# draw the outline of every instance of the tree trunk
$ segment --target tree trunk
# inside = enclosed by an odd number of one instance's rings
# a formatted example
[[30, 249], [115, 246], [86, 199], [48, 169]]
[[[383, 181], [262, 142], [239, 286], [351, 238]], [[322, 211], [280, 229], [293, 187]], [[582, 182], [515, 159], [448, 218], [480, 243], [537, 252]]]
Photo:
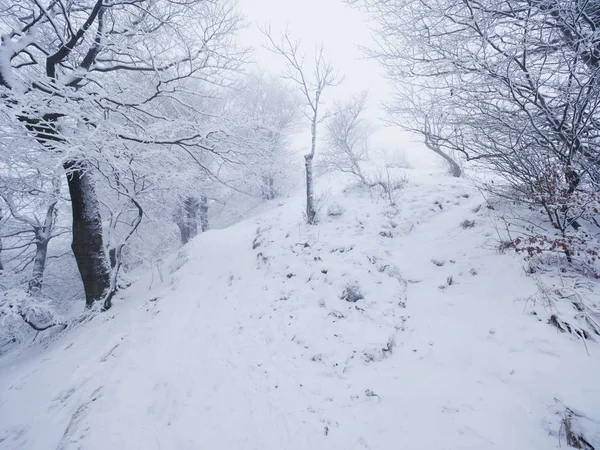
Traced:
[[461, 177], [462, 173], [462, 171], [459, 165], [450, 157], [446, 155], [445, 156], [450, 168], [450, 171], [453, 177]]
[[[0, 271], [4, 270], [2, 262], [2, 252], [3, 248], [2, 243], [2, 239], [0, 235]], [[3, 217], [3, 212], [1, 206], [0, 208], [0, 222], [2, 221]]]
[[95, 301], [101, 300], [108, 291], [110, 286], [110, 271], [103, 243], [102, 226], [99, 203], [93, 182], [85, 163], [81, 161], [69, 161], [63, 164], [66, 171], [72, 206], [73, 224], [72, 230], [73, 234], [72, 248], [84, 287], [87, 307], [91, 307]]
[[28, 284], [28, 292], [35, 295], [40, 293], [42, 289], [44, 273], [46, 264], [49, 239], [39, 239], [36, 243], [36, 252], [33, 264], [32, 276]]
[[197, 198], [193, 196], [188, 196], [183, 199], [182, 205], [176, 218], [176, 222], [180, 230], [181, 239], [182, 245], [187, 243], [198, 234], [197, 214], [200, 206]]
[[278, 132], [276, 135], [271, 129], [267, 133], [268, 143], [269, 141], [267, 167], [266, 169], [267, 173], [262, 176], [262, 198], [265, 200], [271, 200], [275, 198], [274, 181], [274, 168], [276, 157], [276, 147], [280, 137]]
[[116, 248], [113, 247], [109, 249], [109, 256], [110, 268], [113, 269], [115, 268], [117, 264], [116, 253]]
[[313, 174], [313, 154], [305, 155], [306, 181], [306, 216], [308, 224], [314, 224], [316, 221], [316, 212], [314, 202]]
[[36, 243], [36, 252], [33, 263], [32, 276], [28, 284], [28, 292], [35, 295], [40, 293], [42, 289], [44, 273], [47, 260], [48, 245], [53, 236], [54, 227], [56, 216], [56, 207], [60, 191], [60, 178], [58, 175], [53, 177], [52, 183], [53, 183], [55, 198], [48, 203], [45, 219], [42, 226], [34, 228]]
[[447, 162], [450, 172], [453, 177], [461, 177], [462, 173], [462, 169], [454, 159], [442, 151], [443, 150], [432, 148], [434, 147], [428, 147], [440, 156]]
[[318, 112], [318, 100], [317, 102], [317, 107], [315, 107], [313, 117], [311, 123], [311, 152], [305, 156], [306, 182], [306, 219], [308, 224], [316, 224], [316, 215], [314, 194], [313, 167], [313, 161], [316, 149], [316, 135]]
[[202, 233], [207, 231], [209, 227], [208, 216], [208, 199], [205, 194], [201, 196], [200, 205], [200, 213], [201, 229]]
[[439, 148], [439, 146], [431, 142], [426, 130], [425, 139], [425, 143], [426, 147], [433, 151], [435, 153], [442, 157], [447, 163], [449, 167], [451, 173], [453, 177], [461, 177], [462, 173], [462, 170], [456, 161]]
[[265, 200], [271, 200], [275, 198], [274, 182], [274, 178], [273, 174], [263, 175], [262, 180], [263, 184], [262, 189], [262, 198]]

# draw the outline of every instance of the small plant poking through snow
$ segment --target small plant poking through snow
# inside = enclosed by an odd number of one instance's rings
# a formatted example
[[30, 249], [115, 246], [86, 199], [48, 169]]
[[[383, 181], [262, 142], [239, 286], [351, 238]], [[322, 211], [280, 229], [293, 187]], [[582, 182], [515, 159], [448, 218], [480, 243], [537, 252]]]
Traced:
[[454, 284], [454, 281], [452, 276], [449, 276], [446, 281], [446, 284], [439, 285], [438, 287], [440, 290], [444, 290], [448, 287]]
[[460, 226], [464, 229], [473, 228], [475, 225], [475, 221], [473, 220], [465, 220], [461, 222]]
[[338, 203], [337, 202], [333, 202], [328, 205], [327, 211], [327, 215], [331, 217], [337, 217], [343, 215], [344, 211], [345, 211], [343, 207]]
[[567, 333], [583, 340], [587, 352], [586, 340], [595, 340], [600, 334], [600, 312], [596, 303], [584, 293], [591, 288], [584, 283], [561, 280], [561, 285], [547, 285], [538, 278], [537, 283], [538, 290], [535, 295], [530, 298], [534, 306], [539, 302], [543, 306], [548, 318], [547, 323], [553, 326], [561, 333]]
[[374, 392], [374, 391], [370, 389], [366, 389], [365, 392], [365, 396], [370, 397], [379, 397], [379, 395]]
[[583, 433], [577, 419], [582, 417], [574, 412], [569, 408], [565, 408], [564, 415], [561, 425], [566, 439], [567, 446], [578, 449], [589, 450], [595, 450], [594, 446], [589, 443]]
[[359, 285], [355, 282], [356, 283], [347, 284], [341, 296], [342, 299], [348, 302], [354, 303], [360, 300], [365, 298], [361, 290]]
[[368, 186], [372, 189], [379, 190], [378, 194], [390, 204], [388, 205], [395, 206], [400, 192], [406, 185], [408, 181], [406, 174], [393, 171], [391, 166], [386, 164], [375, 176], [373, 180], [370, 180]]

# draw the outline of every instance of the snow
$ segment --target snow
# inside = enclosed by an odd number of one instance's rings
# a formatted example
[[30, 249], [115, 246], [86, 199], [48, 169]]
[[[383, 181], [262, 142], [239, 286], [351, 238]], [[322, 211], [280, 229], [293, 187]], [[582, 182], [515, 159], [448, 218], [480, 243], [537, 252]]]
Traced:
[[[377, 197], [333, 179], [322, 202], [321, 221], [314, 227], [302, 223], [303, 193], [274, 204], [273, 209], [225, 229], [203, 233], [161, 267], [145, 275], [115, 300], [114, 308], [49, 341], [0, 358], [0, 449], [395, 449], [548, 449], [566, 447], [562, 421], [566, 407], [572, 410], [590, 445], [600, 446], [600, 363], [598, 342], [582, 341], [547, 324], [548, 315], [531, 301], [538, 290], [537, 279], [525, 273], [522, 258], [498, 252], [498, 237], [482, 198], [468, 182], [411, 171], [394, 207]], [[354, 303], [340, 298], [348, 286], [363, 296]], [[474, 221], [473, 227], [461, 227], [464, 220]]]

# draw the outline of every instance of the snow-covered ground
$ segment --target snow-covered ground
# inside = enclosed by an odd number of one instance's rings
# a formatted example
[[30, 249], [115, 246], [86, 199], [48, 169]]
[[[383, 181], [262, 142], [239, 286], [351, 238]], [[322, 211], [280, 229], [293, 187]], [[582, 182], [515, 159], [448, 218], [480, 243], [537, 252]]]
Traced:
[[323, 205], [321, 224], [309, 227], [302, 222], [302, 194], [290, 198], [258, 216], [222, 230], [202, 234], [165, 265], [144, 276], [116, 300], [114, 308], [48, 342], [0, 358], [0, 449], [321, 449], [542, 450], [566, 447], [564, 416], [570, 413], [569, 427], [582, 429], [589, 444], [600, 449], [600, 346], [591, 340], [583, 341], [548, 324], [552, 307], [533, 301], [539, 293], [539, 279], [526, 273], [518, 255], [498, 252], [498, 236], [480, 194], [467, 182], [410, 170], [408, 184], [397, 197], [397, 208], [367, 193], [347, 190], [335, 182]]

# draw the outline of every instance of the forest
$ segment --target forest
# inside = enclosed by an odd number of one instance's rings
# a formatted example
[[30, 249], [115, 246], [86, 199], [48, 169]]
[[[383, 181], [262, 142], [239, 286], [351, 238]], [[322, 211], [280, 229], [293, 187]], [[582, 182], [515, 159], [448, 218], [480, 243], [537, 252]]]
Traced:
[[[551, 413], [535, 411], [539, 435], [502, 422], [502, 410], [473, 426], [486, 440], [451, 438], [456, 428], [441, 428], [439, 441], [416, 438], [427, 413], [418, 411], [406, 448], [600, 448], [600, 392], [596, 381], [600, 321], [600, 0], [327, 0], [321, 11], [306, 3], [307, 17], [345, 10], [368, 30], [369, 41], [345, 44], [381, 72], [354, 73], [335, 63], [343, 57], [305, 31], [273, 26], [257, 2], [228, 0], [0, 0], [0, 362], [39, 352], [49, 355], [67, 341], [123, 339], [150, 320], [123, 311], [169, 308], [169, 320], [154, 328], [165, 336], [164, 351], [213, 346], [245, 368], [232, 379], [210, 351], [199, 358], [230, 382], [230, 401], [245, 411], [263, 407], [259, 396], [241, 406], [234, 398], [259, 388], [240, 381], [262, 352], [257, 342], [283, 342], [269, 353], [276, 379], [321, 363], [343, 380], [362, 351], [365, 368], [400, 358], [405, 321], [421, 333], [460, 319], [466, 327], [489, 320], [507, 295], [522, 313], [500, 308], [487, 336], [491, 340], [502, 322], [515, 330], [507, 339], [516, 348], [531, 334], [532, 352], [559, 355], [564, 365], [538, 386], [531, 404], [552, 403]], [[263, 424], [235, 416], [240, 434], [250, 436], [246, 442], [230, 440], [222, 422], [231, 412], [220, 408], [213, 441], [160, 432], [163, 448], [255, 448], [398, 448], [390, 418], [395, 408], [384, 405], [373, 417], [381, 419], [382, 437], [369, 439], [379, 426], [366, 418], [362, 435], [329, 443], [312, 441], [306, 428], [293, 446], [293, 432], [269, 411]], [[0, 448], [134, 448], [135, 435], [87, 441], [78, 418], [92, 404], [87, 400], [66, 416], [66, 430], [47, 432], [2, 430]], [[458, 319], [438, 305], [402, 313], [411, 297], [446, 298], [457, 288], [456, 302], [469, 302]], [[324, 396], [318, 424], [320, 439], [332, 438], [340, 424], [332, 416], [351, 407], [336, 399], [330, 411]], [[448, 370], [460, 370], [467, 332], [448, 329], [459, 341], [447, 349], [459, 361]], [[188, 379], [197, 369], [175, 358], [165, 365], [179, 370], [163, 377]], [[353, 381], [370, 405], [385, 401], [381, 391]], [[352, 35], [352, 26], [324, 17], [331, 34]], [[524, 392], [545, 376], [545, 359], [524, 368], [535, 371]], [[187, 316], [204, 302], [208, 314], [186, 332]], [[303, 364], [271, 359], [298, 351], [294, 339], [301, 340]], [[400, 133], [388, 146], [375, 138], [384, 128]], [[287, 433], [252, 434], [273, 421]], [[78, 361], [106, 348], [81, 348], [71, 361]], [[281, 411], [300, 401], [297, 393], [276, 402]], [[306, 372], [306, 378], [336, 393], [317, 373]], [[169, 288], [195, 298], [179, 306]], [[233, 349], [255, 344], [246, 362]], [[485, 309], [476, 300], [487, 291], [493, 294]], [[131, 354], [145, 354], [140, 333]], [[236, 333], [249, 328], [260, 330], [238, 341]], [[503, 425], [512, 429], [503, 439], [494, 435]], [[485, 360], [492, 357], [477, 347], [469, 351]], [[0, 423], [8, 413], [0, 393]], [[252, 321], [269, 315], [268, 329]], [[333, 345], [327, 330], [340, 325]], [[330, 308], [332, 298], [351, 309]], [[322, 398], [315, 386], [305, 398]], [[381, 377], [365, 372], [357, 380]], [[259, 39], [248, 43], [248, 29]]]

